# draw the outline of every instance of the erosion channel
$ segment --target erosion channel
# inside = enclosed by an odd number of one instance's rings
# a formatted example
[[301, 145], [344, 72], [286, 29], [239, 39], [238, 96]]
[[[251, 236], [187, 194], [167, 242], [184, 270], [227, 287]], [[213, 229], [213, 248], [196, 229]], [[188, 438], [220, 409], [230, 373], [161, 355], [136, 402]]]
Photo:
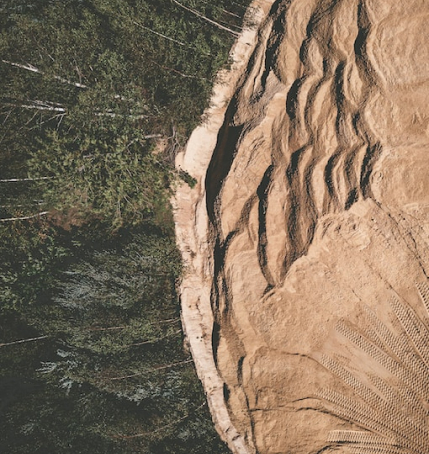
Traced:
[[258, 0], [250, 6], [248, 24], [232, 51], [232, 70], [220, 74], [202, 124], [193, 133], [184, 153], [178, 156], [177, 166], [197, 180], [196, 186], [181, 185], [175, 197], [177, 239], [186, 265], [181, 290], [183, 325], [218, 431], [235, 454], [385, 453], [390, 454], [429, 453], [428, 405], [429, 387], [429, 293], [427, 284], [429, 265], [429, 3], [424, 0]]

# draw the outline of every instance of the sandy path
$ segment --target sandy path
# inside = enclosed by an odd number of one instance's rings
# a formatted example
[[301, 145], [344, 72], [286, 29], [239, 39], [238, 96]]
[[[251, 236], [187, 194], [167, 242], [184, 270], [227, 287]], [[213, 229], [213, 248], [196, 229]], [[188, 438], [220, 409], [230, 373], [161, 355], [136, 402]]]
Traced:
[[[198, 180], [195, 188], [181, 187], [176, 196], [176, 222], [178, 243], [188, 268], [182, 284], [183, 323], [217, 428], [233, 452], [270, 454], [327, 452], [392, 453], [429, 452], [425, 408], [428, 391], [429, 342], [426, 285], [429, 268], [429, 32], [429, 3], [424, 1], [352, 0], [287, 0], [254, 3], [259, 30], [246, 30], [235, 47], [233, 68], [216, 87], [205, 124], [195, 130], [184, 153], [176, 164]], [[410, 403], [404, 395], [416, 395]]]

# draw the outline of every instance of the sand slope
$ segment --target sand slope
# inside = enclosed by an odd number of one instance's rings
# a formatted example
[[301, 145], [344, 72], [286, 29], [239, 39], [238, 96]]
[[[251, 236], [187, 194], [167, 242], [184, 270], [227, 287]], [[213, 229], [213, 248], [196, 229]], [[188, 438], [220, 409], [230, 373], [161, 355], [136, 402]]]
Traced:
[[232, 72], [221, 75], [204, 124], [193, 133], [186, 151], [176, 163], [199, 181], [195, 188], [179, 187], [175, 203], [178, 242], [188, 268], [182, 284], [183, 321], [199, 375], [203, 382], [217, 428], [234, 452], [267, 454], [331, 452], [429, 453], [426, 401], [429, 389], [429, 314], [425, 287], [429, 270], [429, 3], [425, 1], [355, 0], [255, 1], [251, 10], [259, 29], [246, 29], [235, 48]]

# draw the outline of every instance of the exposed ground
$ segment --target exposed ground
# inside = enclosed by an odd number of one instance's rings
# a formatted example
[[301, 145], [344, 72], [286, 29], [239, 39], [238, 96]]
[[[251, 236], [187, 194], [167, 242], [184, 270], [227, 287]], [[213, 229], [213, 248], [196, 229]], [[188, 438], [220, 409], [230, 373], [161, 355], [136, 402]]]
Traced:
[[390, 453], [429, 453], [427, 418], [429, 347], [426, 283], [429, 271], [429, 9], [428, 1], [352, 0], [255, 1], [252, 11], [259, 28], [247, 29], [234, 48], [232, 72], [221, 75], [203, 125], [194, 131], [185, 153], [178, 157], [177, 165], [198, 180], [195, 188], [179, 187], [176, 199], [176, 224], [179, 244], [188, 267], [182, 286], [183, 322], [218, 430], [235, 453], [294, 454], [323, 452]]

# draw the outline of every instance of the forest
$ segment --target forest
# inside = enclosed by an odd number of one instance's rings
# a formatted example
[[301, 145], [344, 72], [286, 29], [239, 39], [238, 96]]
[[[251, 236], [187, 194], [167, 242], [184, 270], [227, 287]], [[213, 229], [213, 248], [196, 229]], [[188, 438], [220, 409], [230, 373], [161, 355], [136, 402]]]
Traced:
[[222, 454], [229, 452], [216, 433], [182, 333], [177, 288], [183, 269], [175, 243], [173, 217], [169, 201], [177, 183], [193, 184], [192, 176], [175, 171], [174, 159], [207, 107], [216, 72], [228, 64], [228, 53], [245, 20], [250, 20], [246, 0], [25, 0], [2, 0], [0, 7], [0, 280], [0, 452], [11, 454], [125, 454], [129, 453]]

